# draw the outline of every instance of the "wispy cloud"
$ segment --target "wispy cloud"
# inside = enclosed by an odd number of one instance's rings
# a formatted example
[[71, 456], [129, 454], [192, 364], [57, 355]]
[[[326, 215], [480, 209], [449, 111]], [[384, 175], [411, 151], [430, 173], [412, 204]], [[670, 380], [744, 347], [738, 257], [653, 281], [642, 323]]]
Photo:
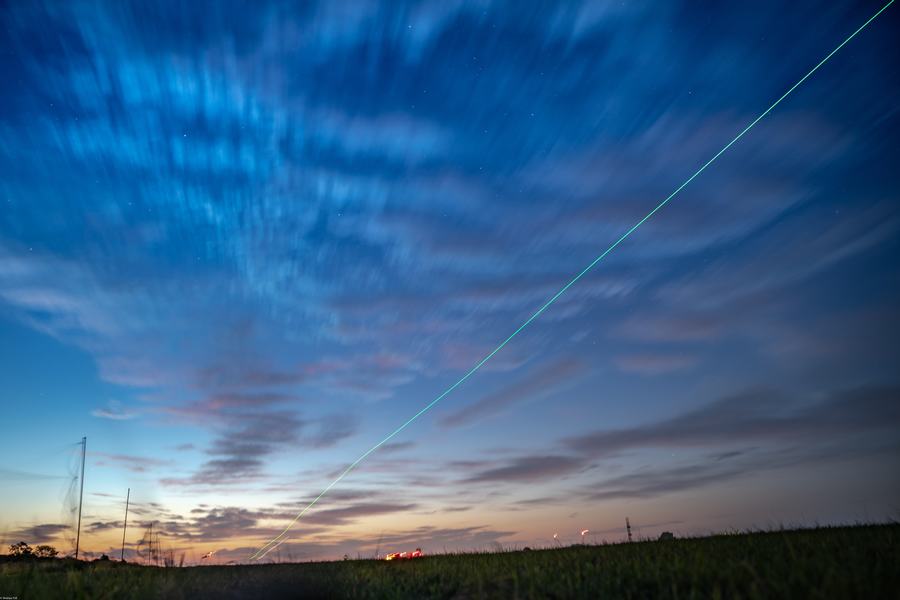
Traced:
[[7, 539], [13, 539], [31, 544], [36, 544], [52, 542], [64, 534], [70, 532], [72, 528], [70, 525], [49, 523], [36, 525], [14, 530], [7, 534]]
[[480, 471], [466, 478], [464, 482], [473, 483], [481, 483], [524, 482], [563, 477], [585, 467], [586, 463], [584, 459], [577, 456], [555, 455], [535, 455], [520, 457], [500, 466]]
[[593, 457], [609, 456], [637, 448], [708, 447], [730, 444], [745, 444], [757, 442], [781, 443], [805, 439], [819, 440], [824, 436], [848, 436], [869, 432], [887, 432], [900, 428], [900, 405], [897, 401], [900, 388], [887, 387], [867, 387], [832, 393], [814, 404], [804, 406], [782, 393], [769, 390], [755, 390], [724, 398], [689, 412], [661, 421], [619, 430], [602, 430], [565, 439], [565, 445], [572, 449]]
[[125, 408], [120, 402], [113, 400], [108, 403], [106, 407], [94, 409], [91, 412], [92, 416], [112, 420], [130, 420], [139, 416], [137, 412]]
[[615, 365], [624, 372], [648, 375], [657, 375], [686, 370], [695, 365], [697, 361], [696, 357], [683, 354], [636, 354], [632, 355], [622, 355], [614, 358]]
[[587, 371], [587, 365], [579, 360], [566, 358], [546, 364], [517, 382], [499, 391], [484, 397], [478, 401], [440, 419], [440, 423], [446, 427], [456, 427], [471, 424], [484, 418], [498, 414], [516, 404], [536, 399], [572, 381]]
[[[172, 486], [210, 486], [243, 484], [261, 480], [265, 474], [266, 459], [277, 452], [292, 448], [326, 448], [339, 443], [355, 433], [359, 425], [357, 420], [349, 415], [342, 414], [328, 415], [314, 419], [303, 419], [295, 412], [287, 410], [250, 411], [244, 402], [230, 403], [224, 408], [232, 409], [239, 405], [239, 410], [225, 410], [214, 400], [185, 409], [170, 409], [171, 414], [188, 416], [193, 419], [210, 418], [219, 429], [219, 433], [205, 453], [212, 457], [189, 477], [161, 477], [161, 483]], [[250, 403], [257, 404], [255, 396]]]
[[50, 480], [59, 479], [68, 479], [69, 477], [61, 475], [52, 475], [36, 472], [13, 469], [0, 468], [0, 481], [14, 482]]
[[163, 459], [147, 457], [99, 452], [89, 452], [90, 456], [94, 459], [94, 464], [98, 466], [117, 466], [136, 473], [142, 473], [172, 466], [174, 461], [167, 459]]
[[780, 469], [811, 466], [851, 460], [880, 458], [889, 461], [900, 453], [900, 445], [889, 439], [873, 439], [848, 445], [829, 441], [804, 446], [794, 445], [770, 449], [756, 448], [704, 457], [700, 459], [662, 467], [653, 466], [641, 468], [627, 474], [601, 480], [589, 487], [575, 492], [579, 497], [591, 502], [607, 500], [643, 498], [655, 498], [679, 492], [685, 492], [718, 485], [740, 478]]
[[212, 485], [242, 483], [259, 478], [262, 474], [265, 457], [287, 444], [297, 442], [299, 433], [305, 424], [292, 412], [281, 411], [264, 413], [240, 413], [230, 414], [225, 424], [226, 428], [206, 452], [212, 458], [203, 464], [199, 470], [188, 478], [165, 477], [160, 480], [166, 485]]

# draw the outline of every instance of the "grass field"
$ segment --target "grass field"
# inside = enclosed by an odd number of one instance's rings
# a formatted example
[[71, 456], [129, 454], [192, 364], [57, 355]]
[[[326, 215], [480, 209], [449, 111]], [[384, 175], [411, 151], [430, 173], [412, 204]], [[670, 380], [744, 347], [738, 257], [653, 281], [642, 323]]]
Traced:
[[334, 562], [179, 568], [159, 568], [103, 562], [74, 564], [69, 560], [0, 563], [0, 598], [339, 598], [822, 598], [900, 599], [900, 524], [723, 535], [703, 538], [527, 551], [433, 556], [398, 563], [370, 560]]

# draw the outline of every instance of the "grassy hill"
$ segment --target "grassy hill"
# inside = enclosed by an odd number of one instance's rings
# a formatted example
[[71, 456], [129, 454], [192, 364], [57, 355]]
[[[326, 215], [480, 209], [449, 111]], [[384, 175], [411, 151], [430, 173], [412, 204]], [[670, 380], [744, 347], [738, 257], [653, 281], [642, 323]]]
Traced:
[[371, 560], [291, 564], [273, 564], [165, 569], [107, 562], [83, 563], [54, 560], [0, 563], [0, 597], [35, 598], [506, 598], [860, 598], [871, 599], [900, 598], [900, 524], [721, 535], [703, 538], [497, 553], [480, 553], [434, 556], [397, 563]]

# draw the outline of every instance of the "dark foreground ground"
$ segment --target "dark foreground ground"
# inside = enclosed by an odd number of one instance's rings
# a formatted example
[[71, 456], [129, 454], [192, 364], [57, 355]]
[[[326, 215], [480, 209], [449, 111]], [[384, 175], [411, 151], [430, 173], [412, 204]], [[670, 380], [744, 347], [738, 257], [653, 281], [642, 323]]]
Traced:
[[268, 598], [769, 598], [854, 598], [877, 599], [900, 598], [900, 524], [884, 525], [726, 535], [705, 538], [502, 553], [435, 556], [398, 563], [368, 560], [338, 562], [165, 569], [113, 563], [73, 563], [64, 561], [0, 562], [0, 598]]

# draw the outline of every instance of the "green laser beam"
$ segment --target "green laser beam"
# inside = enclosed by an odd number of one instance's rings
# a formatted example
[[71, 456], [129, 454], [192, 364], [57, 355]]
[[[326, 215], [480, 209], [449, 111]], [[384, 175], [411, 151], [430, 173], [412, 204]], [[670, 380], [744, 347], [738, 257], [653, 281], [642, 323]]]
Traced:
[[789, 95], [892, 4], [895, 0], [890, 0], [879, 10], [835, 48], [762, 113], [729, 142], [667, 197], [635, 224], [566, 284], [499, 345], [458, 380], [432, 401], [383, 439], [356, 459], [292, 520], [285, 528], [283, 532], [271, 540], [250, 557], [250, 561], [262, 558], [284, 542], [284, 538], [290, 530], [321, 498], [371, 454], [401, 432], [464, 382], [538, 317], [571, 287], [589, 272], [605, 257], [679, 193], [784, 100]]

